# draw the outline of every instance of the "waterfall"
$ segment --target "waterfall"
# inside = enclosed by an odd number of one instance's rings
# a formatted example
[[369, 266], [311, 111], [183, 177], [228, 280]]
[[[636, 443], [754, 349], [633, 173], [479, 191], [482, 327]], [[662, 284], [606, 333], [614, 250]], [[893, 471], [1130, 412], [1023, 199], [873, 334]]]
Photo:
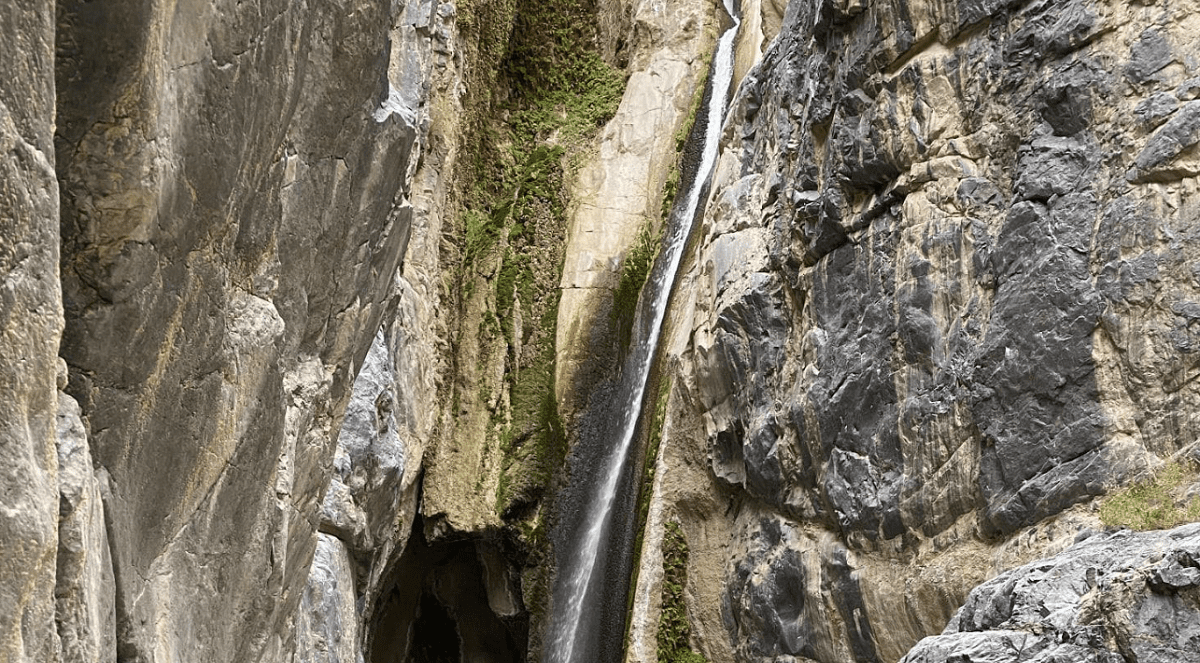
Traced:
[[621, 434], [605, 462], [594, 491], [583, 504], [582, 535], [569, 542], [570, 549], [564, 557], [553, 592], [554, 614], [551, 618], [546, 640], [544, 660], [548, 663], [577, 663], [587, 658], [587, 652], [577, 650], [585, 606], [597, 600], [597, 568], [601, 545], [609, 529], [621, 479], [635, 436], [651, 368], [675, 277], [704, 191], [716, 162], [726, 103], [733, 77], [733, 46], [740, 23], [733, 0], [722, 0], [733, 24], [720, 36], [712, 62], [710, 88], [701, 158], [688, 191], [682, 215], [673, 226], [662, 249], [665, 268], [656, 270], [645, 291], [651, 295], [648, 335], [636, 349], [626, 370], [633, 373], [633, 385], [626, 395], [621, 415]]

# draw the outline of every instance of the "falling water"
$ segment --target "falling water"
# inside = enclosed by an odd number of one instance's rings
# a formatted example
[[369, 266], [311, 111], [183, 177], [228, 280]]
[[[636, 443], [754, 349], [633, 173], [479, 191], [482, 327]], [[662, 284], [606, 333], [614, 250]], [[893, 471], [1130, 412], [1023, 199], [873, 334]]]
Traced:
[[593, 581], [602, 541], [609, 528], [621, 478], [635, 434], [652, 363], [666, 311], [670, 293], [702, 194], [716, 161], [726, 101], [733, 76], [733, 45], [740, 23], [733, 5], [737, 0], [722, 0], [733, 23], [721, 36], [712, 62], [711, 86], [701, 158], [687, 196], [683, 215], [675, 225], [662, 248], [667, 264], [650, 283], [652, 321], [649, 328], [649, 335], [635, 351], [633, 369], [636, 377], [622, 409], [622, 434], [606, 463], [593, 495], [583, 504], [584, 516], [582, 536], [571, 542], [565, 564], [561, 567], [553, 598], [556, 612], [551, 621], [546, 646], [546, 663], [576, 663], [584, 658], [583, 652], [576, 652], [585, 605], [596, 600], [596, 585]]

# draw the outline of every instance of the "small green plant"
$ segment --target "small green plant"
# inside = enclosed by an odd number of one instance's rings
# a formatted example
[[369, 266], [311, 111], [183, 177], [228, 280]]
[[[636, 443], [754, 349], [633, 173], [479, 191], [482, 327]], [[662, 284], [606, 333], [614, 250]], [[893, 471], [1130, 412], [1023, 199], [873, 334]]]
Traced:
[[668, 218], [679, 192], [683, 154], [688, 140], [695, 126], [696, 119], [702, 105], [705, 85], [711, 65], [712, 54], [710, 50], [701, 57], [702, 74], [696, 79], [701, 82], [696, 86], [689, 108], [688, 114], [674, 135], [675, 141], [674, 147], [675, 159], [673, 164], [664, 183], [663, 194], [661, 204], [661, 216], [665, 223]]
[[649, 220], [643, 227], [633, 245], [625, 257], [618, 286], [613, 294], [612, 323], [617, 336], [619, 347], [626, 348], [632, 339], [632, 329], [636, 313], [637, 303], [642, 289], [650, 273], [653, 262], [658, 253], [661, 242], [661, 231], [656, 231]]
[[688, 545], [678, 521], [669, 521], [666, 525], [662, 544], [664, 575], [662, 589], [662, 605], [657, 636], [657, 657], [659, 663], [708, 663], [704, 657], [689, 648], [690, 628], [683, 594], [687, 583]]
[[1109, 527], [1126, 527], [1140, 531], [1171, 528], [1186, 523], [1200, 521], [1200, 496], [1185, 502], [1183, 493], [1197, 478], [1197, 469], [1194, 464], [1184, 461], [1170, 461], [1162, 466], [1150, 477], [1114, 492], [1102, 500], [1099, 512], [1102, 522]]
[[[605, 62], [598, 49], [597, 6], [590, 0], [463, 0], [457, 4], [466, 93], [457, 122], [446, 125], [459, 131], [460, 151], [452, 176], [455, 217], [449, 263], [453, 272], [446, 289], [461, 310], [460, 327], [454, 330], [455, 361], [479, 362], [478, 373], [486, 378], [477, 396], [469, 385], [452, 386], [455, 414], [486, 417], [488, 465], [498, 469], [494, 508], [511, 533], [518, 533], [523, 547], [535, 556], [547, 547], [543, 503], [565, 464], [567, 440], [555, 397], [556, 328], [570, 192], [570, 165], [589, 150], [593, 137], [616, 111], [626, 86], [624, 73]], [[466, 427], [464, 434], [476, 434], [477, 429]]]

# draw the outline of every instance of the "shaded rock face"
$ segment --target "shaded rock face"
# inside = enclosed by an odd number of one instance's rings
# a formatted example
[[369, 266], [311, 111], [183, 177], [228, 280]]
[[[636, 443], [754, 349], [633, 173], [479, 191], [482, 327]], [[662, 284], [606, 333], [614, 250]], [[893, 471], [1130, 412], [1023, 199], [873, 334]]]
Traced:
[[[60, 392], [57, 422], [60, 497], [58, 547], [55, 582], [55, 623], [60, 641], [63, 662], [85, 662], [109, 660], [116, 651], [115, 588], [111, 556], [104, 519], [103, 498], [109, 487], [101, 481], [108, 475], [95, 473], [80, 409], [73, 398]], [[64, 383], [66, 377], [64, 364], [61, 376]]]
[[316, 663], [358, 663], [362, 661], [359, 619], [356, 603], [354, 568], [344, 543], [338, 538], [324, 534], [318, 534], [318, 541], [309, 574], [309, 581], [302, 594], [295, 621], [297, 633], [295, 660]]
[[379, 596], [379, 608], [370, 624], [374, 636], [367, 658], [371, 663], [403, 663], [407, 661], [482, 661], [486, 663], [516, 663], [525, 660], [529, 627], [528, 616], [521, 608], [515, 577], [509, 574], [499, 546], [485, 541], [468, 541], [426, 543], [422, 529], [417, 529]]
[[[723, 151], [692, 265], [675, 303], [671, 367], [676, 446], [701, 445], [701, 458], [667, 442], [659, 470], [688, 476], [700, 461], [713, 485], [696, 491], [680, 480], [657, 497], [683, 521], [697, 569], [724, 564], [724, 590], [696, 587], [692, 610], [698, 647], [754, 661], [786, 655], [817, 660], [896, 660], [921, 637], [942, 626], [973, 585], [1007, 566], [1059, 551], [1078, 529], [1094, 522], [1092, 500], [1191, 443], [1197, 435], [1194, 328], [1188, 316], [1200, 286], [1189, 259], [1197, 250], [1200, 215], [1192, 112], [1198, 61], [1192, 12], [1172, 5], [1104, 2], [829, 2], [789, 3], [781, 32], [742, 83], [725, 129]], [[932, 590], [921, 586], [957, 564], [963, 570]]]
[[921, 640], [901, 663], [929, 663], [967, 660], [994, 663], [1068, 660], [1121, 663], [1127, 661], [1174, 661], [1189, 663], [1200, 660], [1200, 525], [1194, 524], [1164, 532], [1142, 533], [1121, 532], [1094, 536], [1053, 557], [1006, 572], [975, 589], [942, 634]]
[[[294, 647], [292, 623], [317, 545], [318, 514], [328, 485], [336, 433], [355, 370], [393, 297], [393, 280], [408, 242], [411, 213], [406, 197], [418, 132], [416, 108], [389, 83], [389, 36], [401, 5], [336, 0], [316, 3], [59, 3], [57, 18], [57, 168], [62, 200], [62, 277], [67, 323], [61, 350], [71, 368], [70, 393], [77, 398], [92, 432], [91, 452], [106, 477], [104, 507], [115, 582], [116, 654], [121, 660], [277, 660]], [[320, 568], [335, 575], [334, 552], [323, 549]]]

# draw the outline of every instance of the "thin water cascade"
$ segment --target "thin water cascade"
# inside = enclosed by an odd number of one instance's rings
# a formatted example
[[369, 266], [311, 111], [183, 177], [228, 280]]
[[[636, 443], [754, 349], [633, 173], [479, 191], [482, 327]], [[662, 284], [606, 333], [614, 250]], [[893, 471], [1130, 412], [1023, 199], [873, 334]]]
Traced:
[[544, 653], [545, 663], [579, 663], [595, 656], [580, 649], [581, 625], [585, 618], [585, 607], [598, 600], [597, 568], [602, 544], [609, 530], [622, 476], [636, 433], [651, 368], [675, 277], [704, 191], [716, 162], [722, 126], [733, 75], [733, 47], [740, 24], [734, 0], [721, 0], [733, 24], [720, 36], [712, 62], [709, 97], [701, 157], [687, 195], [682, 215], [672, 227], [662, 250], [667, 266], [656, 270], [646, 290], [651, 296], [648, 335], [635, 349], [626, 370], [632, 370], [634, 377], [621, 412], [621, 434], [603, 466], [593, 493], [584, 501], [581, 535], [568, 542], [572, 549], [567, 551], [553, 590], [554, 613], [549, 624]]

